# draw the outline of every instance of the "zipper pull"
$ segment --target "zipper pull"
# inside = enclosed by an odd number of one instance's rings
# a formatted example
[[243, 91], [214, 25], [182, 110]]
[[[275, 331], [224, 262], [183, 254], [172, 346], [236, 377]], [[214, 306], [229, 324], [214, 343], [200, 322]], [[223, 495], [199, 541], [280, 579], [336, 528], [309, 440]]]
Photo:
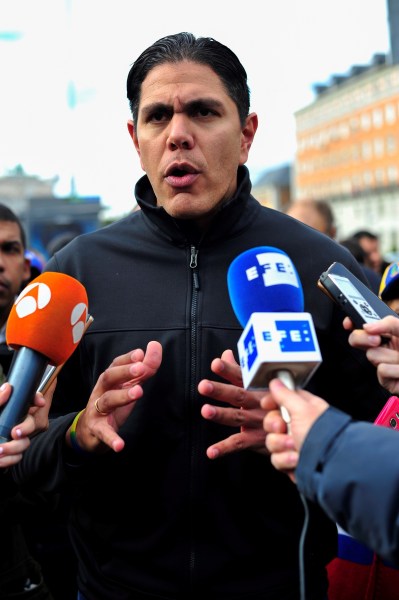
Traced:
[[191, 246], [190, 268], [193, 270], [193, 276], [194, 288], [197, 292], [199, 289], [199, 278], [197, 270], [197, 262], [198, 250], [195, 246]]
[[190, 264], [190, 268], [195, 269], [197, 266], [197, 261], [198, 251], [195, 246], [191, 246], [191, 253]]

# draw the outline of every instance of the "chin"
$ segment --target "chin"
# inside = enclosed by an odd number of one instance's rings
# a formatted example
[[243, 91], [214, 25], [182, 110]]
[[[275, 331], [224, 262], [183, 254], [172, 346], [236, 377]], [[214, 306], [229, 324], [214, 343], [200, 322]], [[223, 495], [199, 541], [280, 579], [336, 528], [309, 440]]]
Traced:
[[201, 216], [201, 211], [198, 210], [198, 206], [193, 206], [193, 201], [192, 197], [187, 198], [187, 196], [185, 197], [176, 198], [172, 201], [163, 206], [164, 210], [172, 217], [178, 219], [192, 219]]

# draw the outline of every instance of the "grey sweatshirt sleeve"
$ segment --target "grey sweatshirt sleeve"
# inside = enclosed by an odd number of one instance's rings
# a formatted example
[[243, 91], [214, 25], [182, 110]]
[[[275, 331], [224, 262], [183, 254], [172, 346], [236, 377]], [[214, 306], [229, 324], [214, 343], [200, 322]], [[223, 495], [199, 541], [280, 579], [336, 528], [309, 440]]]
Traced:
[[296, 474], [298, 489], [308, 498], [318, 503], [330, 518], [336, 522], [352, 536], [370, 547], [383, 558], [399, 566], [399, 432], [364, 422], [354, 421], [347, 415], [331, 406], [313, 425], [303, 445]]

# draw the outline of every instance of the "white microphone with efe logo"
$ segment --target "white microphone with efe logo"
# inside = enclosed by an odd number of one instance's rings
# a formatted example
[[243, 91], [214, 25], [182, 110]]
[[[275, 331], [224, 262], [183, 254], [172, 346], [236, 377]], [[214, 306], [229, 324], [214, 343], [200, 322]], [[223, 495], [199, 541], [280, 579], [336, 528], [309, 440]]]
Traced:
[[[304, 387], [312, 376], [322, 360], [311, 314], [304, 311], [304, 298], [302, 286], [297, 272], [289, 256], [277, 247], [261, 246], [247, 250], [234, 259], [228, 270], [228, 288], [233, 309], [244, 330], [237, 345], [244, 387], [249, 390], [267, 390], [271, 379], [278, 377], [291, 389]], [[285, 422], [289, 423], [289, 415], [282, 411]]]

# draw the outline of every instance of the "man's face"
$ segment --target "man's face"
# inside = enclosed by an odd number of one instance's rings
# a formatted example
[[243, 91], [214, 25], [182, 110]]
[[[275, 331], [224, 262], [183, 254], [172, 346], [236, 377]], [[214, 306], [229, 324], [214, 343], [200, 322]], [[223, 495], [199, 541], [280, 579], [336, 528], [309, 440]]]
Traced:
[[298, 202], [293, 204], [291, 208], [287, 210], [287, 214], [298, 220], [331, 237], [332, 237], [331, 233], [328, 229], [327, 223], [321, 214], [317, 210], [310, 206]]
[[17, 223], [6, 221], [0, 221], [0, 321], [4, 323], [13, 304], [15, 297], [21, 290], [22, 282], [27, 280], [30, 276], [30, 265], [29, 260], [25, 258], [19, 227]]
[[359, 240], [359, 242], [362, 248], [367, 254], [366, 265], [373, 269], [375, 271], [380, 274], [381, 270], [382, 259], [379, 245], [379, 241], [365, 237], [364, 237]]
[[142, 83], [137, 128], [129, 121], [128, 128], [140, 158], [142, 168], [147, 174], [156, 196], [158, 205], [163, 207], [169, 215], [176, 218], [196, 220], [200, 224], [205, 224], [224, 200], [232, 196], [236, 188], [237, 168], [247, 161], [249, 149], [257, 128], [257, 118], [255, 114], [249, 115], [243, 128], [240, 123], [237, 107], [228, 95], [220, 79], [210, 67], [189, 61], [176, 63], [167, 63], [154, 67]]

